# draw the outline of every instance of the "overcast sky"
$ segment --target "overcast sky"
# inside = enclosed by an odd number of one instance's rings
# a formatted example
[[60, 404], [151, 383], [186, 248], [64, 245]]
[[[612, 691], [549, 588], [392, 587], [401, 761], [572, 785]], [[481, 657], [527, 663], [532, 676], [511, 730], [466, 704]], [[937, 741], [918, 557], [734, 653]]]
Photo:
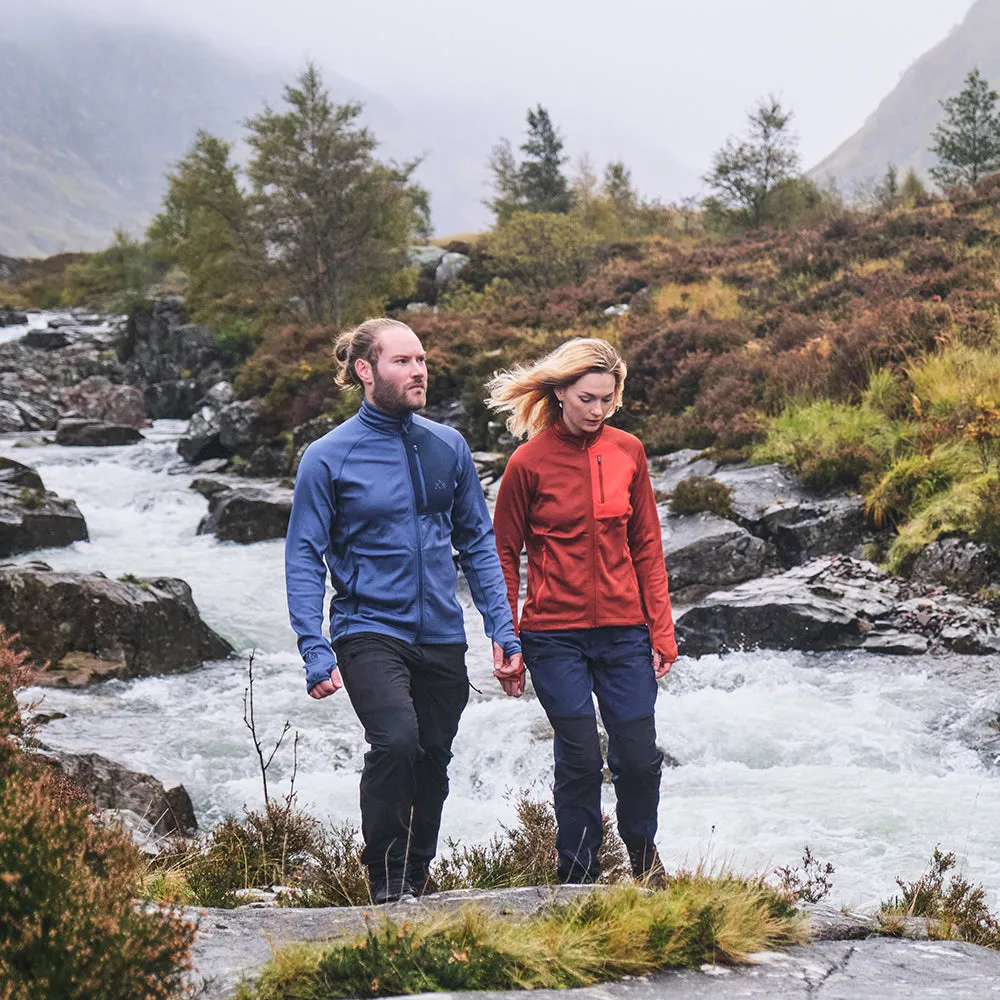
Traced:
[[603, 120], [618, 119], [626, 132], [654, 135], [679, 161], [701, 174], [714, 148], [742, 125], [744, 114], [756, 97], [774, 91], [794, 110], [805, 165], [814, 164], [858, 128], [907, 67], [962, 19], [972, 0], [843, 0], [822, 4], [807, 0], [507, 0], [489, 5], [468, 0], [240, 0], [72, 0], [72, 9], [116, 19], [159, 21], [191, 31], [259, 62], [298, 65], [307, 57], [405, 107], [421, 96], [506, 113], [512, 137], [522, 128], [524, 106], [539, 101], [549, 107], [556, 122], [574, 120], [591, 111]]

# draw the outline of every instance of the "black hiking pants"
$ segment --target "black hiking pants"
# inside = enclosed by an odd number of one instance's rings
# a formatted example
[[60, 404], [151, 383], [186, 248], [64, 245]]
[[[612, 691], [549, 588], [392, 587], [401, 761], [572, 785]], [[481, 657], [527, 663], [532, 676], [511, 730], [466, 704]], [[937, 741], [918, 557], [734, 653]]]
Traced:
[[364, 863], [372, 874], [380, 873], [394, 881], [425, 870], [435, 855], [443, 805], [449, 791], [447, 768], [452, 756], [451, 746], [469, 695], [465, 658], [466, 644], [416, 645], [377, 633], [358, 633], [339, 640], [334, 647], [346, 691], [365, 730], [365, 738], [370, 747], [365, 757], [360, 787]]

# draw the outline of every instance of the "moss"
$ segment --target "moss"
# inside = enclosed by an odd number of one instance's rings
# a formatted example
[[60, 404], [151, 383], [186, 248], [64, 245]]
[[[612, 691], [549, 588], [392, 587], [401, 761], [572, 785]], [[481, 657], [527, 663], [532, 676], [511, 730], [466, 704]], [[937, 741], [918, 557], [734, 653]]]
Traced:
[[709, 512], [725, 518], [732, 518], [731, 500], [733, 492], [732, 488], [710, 477], [694, 476], [681, 481], [674, 489], [670, 502], [672, 512], [678, 514], [692, 514], [702, 512]]

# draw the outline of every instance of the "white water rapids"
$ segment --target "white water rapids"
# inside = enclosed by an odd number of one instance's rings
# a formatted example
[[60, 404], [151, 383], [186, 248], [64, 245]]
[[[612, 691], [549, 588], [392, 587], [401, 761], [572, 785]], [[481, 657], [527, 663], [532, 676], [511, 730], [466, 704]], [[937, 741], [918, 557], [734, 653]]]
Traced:
[[[1000, 774], [976, 749], [1000, 710], [995, 670], [981, 658], [757, 652], [679, 661], [661, 687], [657, 708], [659, 743], [680, 765], [663, 771], [659, 843], [667, 868], [700, 860], [755, 870], [798, 863], [804, 845], [837, 868], [831, 902], [868, 908], [895, 891], [894, 876], [915, 879], [925, 868], [934, 845], [956, 852], [967, 877], [986, 886], [991, 904], [1000, 902]], [[207, 502], [188, 487], [193, 475], [174, 451], [183, 423], [162, 420], [133, 448], [89, 449], [15, 445], [16, 435], [0, 440], [0, 452], [39, 469], [47, 488], [76, 500], [88, 523], [91, 542], [24, 555], [17, 562], [41, 559], [60, 570], [180, 576], [190, 584], [203, 618], [242, 651], [258, 648], [255, 695], [259, 731], [271, 741], [287, 718], [301, 734], [297, 785], [300, 803], [328, 819], [358, 821], [358, 779], [365, 747], [360, 727], [343, 692], [320, 702], [308, 699], [285, 608], [281, 541], [242, 546], [195, 534]], [[44, 695], [42, 711], [67, 713], [38, 732], [46, 742], [73, 750], [94, 751], [188, 789], [204, 828], [228, 812], [261, 805], [260, 777], [242, 716], [246, 656], [181, 675], [107, 684], [85, 692], [28, 690], [24, 699]], [[470, 672], [475, 687], [457, 739], [442, 834], [468, 842], [485, 839], [514, 814], [509, 789], [549, 795], [551, 747], [547, 721], [530, 692], [520, 701], [506, 700], [490, 674], [489, 649], [465, 589]], [[286, 785], [291, 764], [290, 735], [272, 767], [273, 782]], [[613, 792], [606, 786], [606, 807], [613, 810]]]

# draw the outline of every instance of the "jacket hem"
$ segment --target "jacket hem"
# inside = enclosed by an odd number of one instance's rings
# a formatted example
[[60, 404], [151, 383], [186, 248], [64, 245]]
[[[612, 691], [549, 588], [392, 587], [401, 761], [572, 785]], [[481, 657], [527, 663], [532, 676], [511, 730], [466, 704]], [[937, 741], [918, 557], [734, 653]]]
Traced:
[[456, 644], [466, 643], [467, 639], [464, 631], [457, 633], [450, 633], [442, 635], [424, 633], [418, 643], [415, 631], [396, 628], [385, 625], [373, 623], [360, 623], [356, 625], [350, 625], [331, 636], [331, 645], [342, 639], [358, 634], [371, 633], [388, 636], [415, 645]]

